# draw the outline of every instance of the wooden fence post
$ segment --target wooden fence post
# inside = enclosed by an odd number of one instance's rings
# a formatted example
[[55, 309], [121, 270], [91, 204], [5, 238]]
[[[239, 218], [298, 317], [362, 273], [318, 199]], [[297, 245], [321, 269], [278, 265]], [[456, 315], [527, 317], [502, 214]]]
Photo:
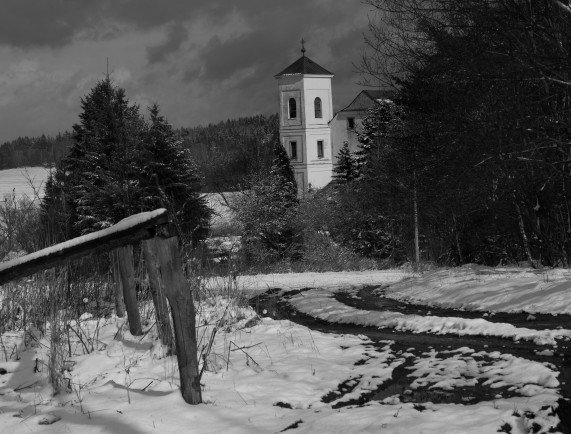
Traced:
[[132, 245], [117, 248], [119, 272], [123, 289], [123, 297], [126, 309], [130, 332], [134, 336], [138, 336], [143, 334], [136, 295], [133, 259], [133, 249]]
[[115, 304], [116, 312], [117, 317], [122, 318], [125, 316], [125, 305], [123, 299], [123, 292], [119, 270], [118, 261], [118, 254], [117, 250], [114, 250], [109, 253], [109, 257], [111, 264], [111, 269], [113, 281], [113, 287]]
[[170, 305], [175, 334], [176, 350], [180, 376], [181, 392], [184, 400], [190, 404], [199, 404], [202, 400], [198, 365], [196, 331], [195, 324], [195, 312], [192, 291], [183, 273], [181, 260], [178, 247], [178, 241], [177, 237], [164, 238], [156, 237], [148, 241], [159, 261], [160, 272], [164, 285], [165, 293]]
[[174, 346], [172, 331], [167, 302], [165, 294], [165, 286], [160, 271], [160, 265], [156, 250], [153, 247], [153, 243], [145, 239], [141, 244], [152, 297], [155, 310], [158, 334], [161, 341], [164, 345], [168, 347], [169, 353], [173, 354]]

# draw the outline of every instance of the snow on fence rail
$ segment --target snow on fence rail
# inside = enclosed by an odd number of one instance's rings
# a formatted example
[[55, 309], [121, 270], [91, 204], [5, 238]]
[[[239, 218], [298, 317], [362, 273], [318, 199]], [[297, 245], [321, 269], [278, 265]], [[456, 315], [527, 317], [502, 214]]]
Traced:
[[138, 241], [155, 237], [157, 226], [168, 224], [168, 218], [166, 209], [162, 208], [154, 211], [137, 214], [126, 218], [111, 227], [70, 240], [6, 262], [0, 262], [0, 285], [12, 280], [28, 276], [40, 271], [64, 264], [69, 261], [85, 256], [112, 250], [116, 248], [134, 243]]

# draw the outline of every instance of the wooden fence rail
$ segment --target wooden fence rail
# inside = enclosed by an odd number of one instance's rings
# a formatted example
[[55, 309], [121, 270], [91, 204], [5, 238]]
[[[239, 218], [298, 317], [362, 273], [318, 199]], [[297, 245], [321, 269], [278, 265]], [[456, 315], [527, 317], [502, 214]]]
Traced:
[[68, 262], [86, 256], [110, 251], [122, 246], [133, 244], [141, 240], [153, 238], [158, 232], [160, 227], [168, 223], [167, 211], [163, 208], [151, 212], [134, 215], [108, 228], [58, 244], [10, 261], [0, 263], [0, 285], [9, 281], [28, 276], [43, 270], [63, 265]]

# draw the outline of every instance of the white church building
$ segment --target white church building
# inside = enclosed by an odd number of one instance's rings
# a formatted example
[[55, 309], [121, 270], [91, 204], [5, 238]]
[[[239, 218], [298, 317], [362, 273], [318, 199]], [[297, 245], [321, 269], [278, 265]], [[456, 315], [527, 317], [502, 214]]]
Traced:
[[379, 99], [390, 98], [390, 92], [374, 90], [362, 90], [350, 104], [340, 111], [333, 113], [332, 89], [333, 74], [304, 55], [306, 49], [302, 47], [302, 56], [274, 77], [278, 80], [279, 99], [280, 139], [289, 156], [295, 175], [300, 195], [312, 188], [321, 188], [326, 186], [332, 179], [336, 157], [346, 141], [351, 151], [356, 151], [358, 144], [356, 132], [360, 127], [368, 109], [374, 105]]

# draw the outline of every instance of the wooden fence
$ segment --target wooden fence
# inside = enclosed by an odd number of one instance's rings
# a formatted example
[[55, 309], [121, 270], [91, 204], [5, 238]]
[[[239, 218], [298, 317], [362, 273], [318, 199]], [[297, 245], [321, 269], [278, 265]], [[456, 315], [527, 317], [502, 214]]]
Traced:
[[[73, 260], [99, 253], [117, 251], [115, 277], [120, 281], [130, 330], [133, 335], [141, 335], [142, 331], [135, 291], [132, 250], [129, 246], [141, 242], [147, 272], [156, 313], [159, 336], [165, 344], [176, 351], [180, 375], [181, 391], [184, 400], [190, 404], [198, 404], [202, 400], [198, 367], [194, 304], [192, 291], [184, 275], [178, 245], [178, 240], [168, 221], [167, 211], [163, 208], [154, 211], [138, 214], [127, 218], [109, 228], [67, 241], [10, 261], [0, 263], [0, 285], [51, 268], [64, 265]], [[171, 326], [165, 296], [170, 306], [175, 341], [173, 349]]]

